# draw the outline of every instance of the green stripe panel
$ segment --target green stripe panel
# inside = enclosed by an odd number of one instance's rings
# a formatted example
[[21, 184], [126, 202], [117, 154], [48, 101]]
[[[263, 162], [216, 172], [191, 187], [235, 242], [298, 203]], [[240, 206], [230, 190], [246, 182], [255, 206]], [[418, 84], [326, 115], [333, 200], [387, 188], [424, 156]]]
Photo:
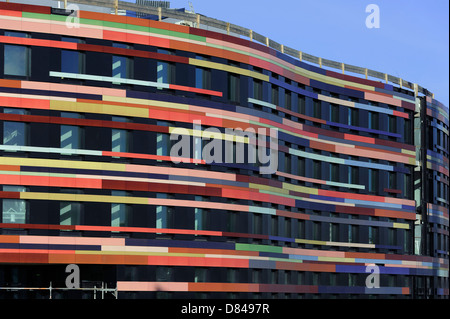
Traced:
[[235, 250], [254, 251], [264, 252], [283, 253], [283, 248], [281, 247], [263, 245], [259, 245], [247, 244], [236, 243]]
[[[79, 21], [80, 24], [101, 26], [126, 30], [130, 30], [150, 33], [162, 35], [188, 39], [202, 42], [206, 42], [206, 38], [201, 36], [188, 34], [180, 32], [162, 29], [151, 27], [147, 27], [136, 25], [130, 24], [126, 24], [115, 22], [105, 21], [80, 18]], [[22, 12], [22, 18], [28, 18], [46, 20], [65, 22], [68, 17], [59, 15], [51, 15], [36, 13]]]

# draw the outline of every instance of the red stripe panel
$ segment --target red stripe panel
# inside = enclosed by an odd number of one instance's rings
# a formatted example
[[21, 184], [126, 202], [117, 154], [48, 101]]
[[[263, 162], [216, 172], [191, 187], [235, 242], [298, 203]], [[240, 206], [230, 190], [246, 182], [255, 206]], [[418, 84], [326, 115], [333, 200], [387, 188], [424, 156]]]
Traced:
[[62, 187], [100, 189], [101, 187], [101, 180], [97, 179], [92, 179], [65, 177], [43, 176], [12, 175], [2, 175], [2, 183], [7, 184], [17, 185], [40, 186]]
[[6, 10], [9, 11], [19, 11], [36, 13], [47, 14], [51, 14], [51, 7], [24, 4], [10, 3], [0, 2], [0, 9]]
[[329, 76], [343, 80], [362, 84], [377, 87], [383, 89], [385, 88], [383, 83], [377, 82], [372, 80], [364, 79], [353, 76], [347, 75], [332, 71], [328, 70], [326, 70], [326, 75]]
[[161, 265], [184, 266], [207, 267], [224, 267], [245, 268], [249, 268], [249, 261], [241, 259], [221, 258], [188, 257], [167, 256], [148, 256], [148, 265]]
[[20, 193], [18, 192], [12, 192], [4, 191], [0, 191], [0, 198], [16, 199], [20, 199]]
[[197, 88], [184, 86], [179, 85], [169, 84], [169, 88], [171, 89], [188, 91], [196, 93], [211, 95], [222, 97], [223, 95], [223, 93], [221, 92], [204, 89]]
[[22, 13], [18, 11], [4, 10], [0, 10], [0, 16], [7, 16], [22, 17]]
[[51, 47], [65, 49], [71, 49], [76, 50], [77, 48], [77, 44], [75, 43], [60, 41], [48, 40], [28, 38], [13, 37], [7, 36], [0, 36], [0, 42], [12, 44], [14, 44], [36, 46]]
[[169, 128], [165, 126], [160, 126], [148, 124], [121, 122], [106, 121], [104, 120], [81, 119], [65, 118], [53, 117], [34, 115], [28, 115], [8, 114], [0, 113], [0, 120], [11, 121], [42, 123], [74, 125], [82, 126], [101, 127], [116, 128], [132, 130], [137, 130], [167, 133], [169, 132]]
[[49, 109], [50, 107], [50, 100], [31, 99], [12, 97], [0, 97], [0, 104], [4, 107], [15, 107], [19, 108], [40, 109]]
[[409, 119], [409, 115], [406, 113], [394, 110], [393, 111], [393, 115], [396, 116], [404, 118]]
[[139, 191], [162, 192], [174, 193], [191, 194], [196, 194], [206, 196], [221, 196], [221, 188], [213, 187], [205, 187], [185, 185], [172, 185], [160, 183], [137, 182], [129, 181], [105, 180], [102, 181], [102, 189], [111, 189], [128, 190]]

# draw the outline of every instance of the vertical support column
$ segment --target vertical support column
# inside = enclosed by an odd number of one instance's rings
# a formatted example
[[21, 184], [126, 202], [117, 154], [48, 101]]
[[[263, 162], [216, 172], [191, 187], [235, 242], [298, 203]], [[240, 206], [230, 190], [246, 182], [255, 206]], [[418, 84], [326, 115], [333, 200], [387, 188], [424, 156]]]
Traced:
[[386, 73], [384, 74], [385, 78], [385, 82], [388, 83], [388, 74]]
[[402, 88], [402, 80], [400, 77], [399, 82], [400, 88]]
[[345, 74], [345, 64], [343, 63], [341, 63], [341, 66], [342, 74]]
[[158, 21], [161, 21], [162, 19], [162, 8], [160, 7], [158, 7]]
[[[67, 0], [64, 0], [64, 9], [67, 9]], [[9, 0], [8, 1], [9, 3]]]
[[302, 51], [299, 51], [299, 60], [302, 61]]
[[281, 52], [284, 53], [284, 46], [285, 45], [281, 44]]
[[115, 5], [114, 3], [115, 11], [115, 15], [118, 15], [118, 0], [115, 0]]
[[[428, 189], [430, 185], [428, 185], [427, 160], [427, 146], [426, 144], [428, 140], [427, 131], [427, 113], [426, 115], [427, 106], [426, 97], [428, 92], [424, 89], [425, 96], [420, 98], [420, 111], [421, 139], [420, 152], [421, 156], [420, 160], [421, 178], [421, 203], [420, 210], [422, 222], [421, 237], [421, 241], [422, 245], [421, 250], [421, 255], [429, 256], [430, 252], [429, 250], [428, 235], [429, 230], [428, 227], [428, 202], [427, 204], [428, 196]], [[428, 287], [426, 277], [424, 277], [425, 298], [427, 298]]]
[[200, 14], [197, 14], [196, 20], [197, 28], [200, 28]]
[[365, 78], [368, 79], [368, 70], [369, 69], [365, 68]]
[[230, 35], [230, 24], [231, 23], [227, 22], [227, 34]]
[[250, 41], [253, 41], [253, 30], [251, 30], [250, 29], [249, 34]]
[[323, 58], [319, 57], [319, 65], [321, 69], [322, 67], [322, 59]]
[[266, 46], [269, 46], [269, 38], [267, 37], [265, 38], [266, 42]]

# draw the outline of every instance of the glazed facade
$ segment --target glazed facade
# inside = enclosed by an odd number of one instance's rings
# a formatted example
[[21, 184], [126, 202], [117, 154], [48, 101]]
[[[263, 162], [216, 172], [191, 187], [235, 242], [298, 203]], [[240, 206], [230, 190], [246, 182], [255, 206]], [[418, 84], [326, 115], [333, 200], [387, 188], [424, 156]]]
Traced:
[[[79, 265], [82, 288], [101, 282], [116, 288], [120, 298], [448, 298], [448, 109], [436, 100], [393, 85], [327, 70], [298, 60], [253, 41], [191, 27], [143, 19], [80, 11], [80, 28], [67, 28], [65, 18], [47, 7], [0, 3], [0, 174], [2, 214], [0, 218], [0, 287], [56, 287], [65, 287], [66, 265]], [[196, 131], [207, 128], [276, 129], [278, 163], [274, 174], [260, 174], [258, 165], [251, 163], [207, 163], [195, 156]], [[186, 128], [194, 145], [189, 162], [175, 164], [169, 154], [174, 141], [169, 138], [175, 128]], [[0, 298], [48, 298], [48, 292], [0, 290]], [[367, 288], [368, 268], [372, 263], [380, 268], [380, 288]], [[52, 298], [89, 297], [88, 293], [59, 291]]]

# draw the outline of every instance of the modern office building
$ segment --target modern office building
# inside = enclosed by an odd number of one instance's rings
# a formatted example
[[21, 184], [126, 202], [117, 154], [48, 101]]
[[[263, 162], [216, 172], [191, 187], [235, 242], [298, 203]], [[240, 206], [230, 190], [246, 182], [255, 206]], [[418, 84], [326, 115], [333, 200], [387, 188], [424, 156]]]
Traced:
[[[33, 5], [0, 1], [0, 205], [0, 298], [93, 298], [93, 290], [74, 289], [57, 290], [68, 287], [66, 267], [72, 264], [79, 269], [79, 288], [102, 288], [108, 298], [448, 298], [449, 204], [449, 111], [425, 88], [397, 77], [320, 58], [288, 48], [253, 31], [196, 14], [169, 9], [119, 3], [119, 7], [82, 7], [87, 1], [75, 1], [81, 10], [72, 12], [43, 1]], [[276, 154], [275, 171], [264, 171], [263, 155]], [[182, 139], [189, 141], [188, 151], [181, 149], [176, 160], [171, 152]], [[216, 141], [223, 142], [223, 153], [216, 147], [212, 153], [204, 152]], [[247, 136], [233, 137], [226, 129], [237, 131], [240, 127]], [[214, 156], [215, 162], [205, 160], [205, 154]], [[256, 161], [249, 155], [257, 149]], [[93, 4], [113, 1], [88, 1]], [[211, 132], [209, 141], [203, 132]], [[238, 150], [245, 156], [239, 161]]]

